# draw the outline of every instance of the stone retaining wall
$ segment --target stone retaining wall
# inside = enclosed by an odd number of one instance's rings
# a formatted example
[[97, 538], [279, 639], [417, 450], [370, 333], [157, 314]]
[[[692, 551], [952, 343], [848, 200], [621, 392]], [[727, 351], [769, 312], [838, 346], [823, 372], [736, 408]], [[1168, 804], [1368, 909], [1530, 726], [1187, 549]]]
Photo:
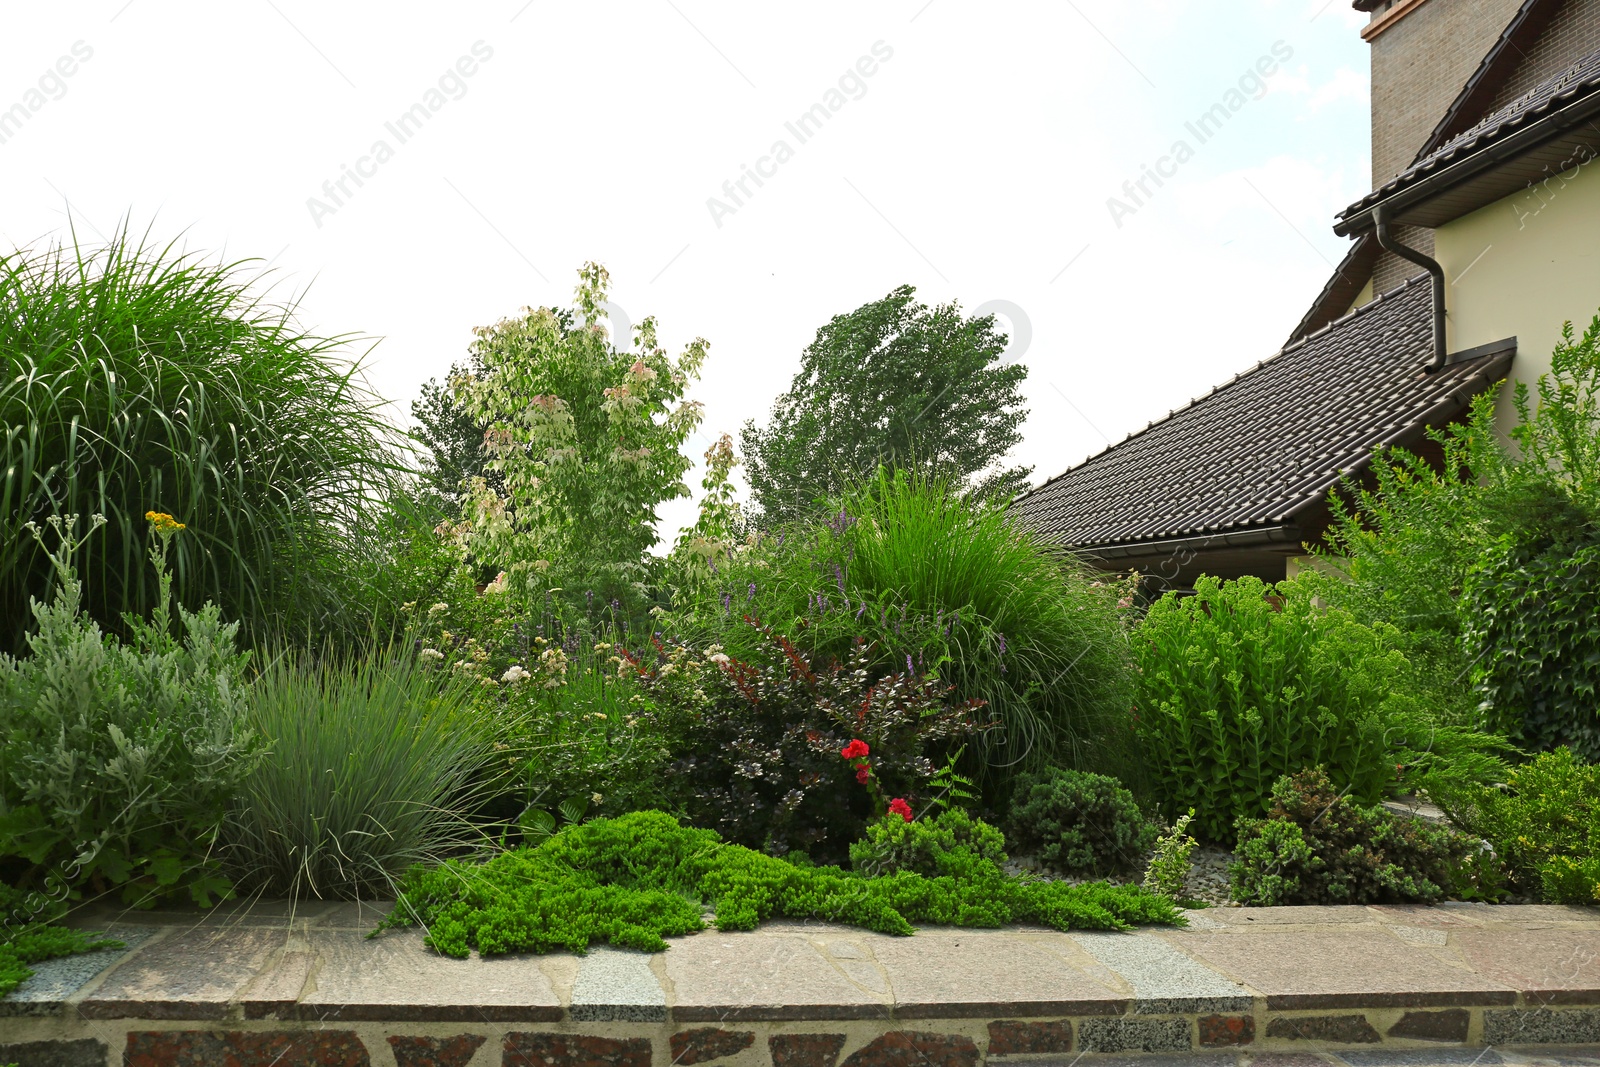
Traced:
[[197, 916], [140, 916], [146, 927], [100, 924], [130, 942], [130, 950], [54, 961], [0, 1005], [0, 1063], [36, 1067], [296, 1067], [302, 1065], [605, 1067], [962, 1067], [1165, 1061], [1198, 1067], [1288, 1067], [1527, 1063], [1600, 1063], [1600, 910], [1548, 908], [1323, 908], [1227, 909], [1193, 914], [1191, 929], [1068, 935], [1045, 930], [926, 931], [907, 939], [823, 924], [777, 923], [743, 935], [707, 931], [654, 956], [601, 948], [588, 954], [457, 961], [431, 954], [412, 930], [367, 939], [374, 912], [345, 905], [285, 913], [269, 907]]
[[[0, 1022], [0, 1062], [30, 1067], [196, 1067], [223, 1064], [240, 1067], [365, 1067], [370, 1064], [403, 1067], [666, 1067], [716, 1063], [723, 1067], [974, 1067], [986, 1064], [1140, 1061], [1182, 1052], [1190, 1064], [1285, 1061], [1281, 1054], [1351, 1052], [1474, 1050], [1474, 1055], [1425, 1058], [1421, 1062], [1496, 1063], [1501, 1057], [1483, 1058], [1479, 1049], [1590, 1045], [1600, 1063], [1600, 1008], [1521, 1005], [1501, 1007], [1385, 1008], [1335, 1012], [1273, 1011], [1258, 1003], [1246, 1012], [1172, 1015], [1124, 1014], [1054, 1018], [874, 1020], [792, 1020], [683, 1026], [622, 1020], [548, 1024], [413, 1020], [342, 1022], [301, 1019], [220, 1020], [202, 1024], [178, 1020], [10, 1019]], [[1377, 1060], [1420, 1062], [1414, 1055]]]

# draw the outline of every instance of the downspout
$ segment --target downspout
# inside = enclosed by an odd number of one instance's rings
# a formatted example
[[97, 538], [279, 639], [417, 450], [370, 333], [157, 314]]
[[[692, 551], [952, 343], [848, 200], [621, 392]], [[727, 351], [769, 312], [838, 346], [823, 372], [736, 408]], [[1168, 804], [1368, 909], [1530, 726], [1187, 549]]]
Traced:
[[1380, 203], [1371, 210], [1377, 241], [1382, 248], [1427, 270], [1432, 278], [1433, 312], [1433, 357], [1426, 370], [1432, 372], [1444, 367], [1447, 358], [1445, 277], [1441, 265], [1435, 260], [1417, 250], [1399, 243], [1391, 234], [1388, 205]]

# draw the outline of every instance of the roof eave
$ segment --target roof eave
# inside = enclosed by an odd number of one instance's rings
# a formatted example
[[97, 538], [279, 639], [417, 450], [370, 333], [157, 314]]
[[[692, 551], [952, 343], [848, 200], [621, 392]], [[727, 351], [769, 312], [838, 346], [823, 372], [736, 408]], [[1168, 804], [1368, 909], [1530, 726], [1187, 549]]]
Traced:
[[1290, 522], [1275, 525], [1162, 540], [1128, 542], [1100, 545], [1069, 545], [1072, 550], [1083, 555], [1104, 559], [1119, 559], [1170, 556], [1183, 552], [1213, 550], [1247, 547], [1292, 546], [1300, 544], [1302, 539], [1300, 528]]
[[[1514, 133], [1458, 160], [1436, 172], [1407, 185], [1384, 197], [1368, 202], [1359, 202], [1342, 212], [1333, 230], [1339, 236], [1359, 235], [1372, 231], [1374, 210], [1381, 205], [1387, 205], [1395, 222], [1405, 224], [1415, 223], [1408, 215], [1429, 201], [1488, 172], [1518, 156], [1534, 150], [1561, 137], [1565, 133], [1587, 124], [1595, 136], [1590, 139], [1600, 151], [1600, 129], [1592, 121], [1600, 112], [1600, 92], [1593, 92]], [[1452, 217], [1459, 217], [1476, 208], [1456, 211]], [[1437, 225], [1446, 220], [1433, 219], [1430, 223]]]
[[1328, 494], [1342, 481], [1361, 472], [1379, 450], [1404, 445], [1434, 427], [1440, 426], [1459, 416], [1477, 395], [1502, 380], [1510, 368], [1517, 352], [1517, 338], [1511, 337], [1452, 354], [1445, 364], [1446, 368], [1481, 360], [1481, 364], [1400, 433], [1381, 438], [1368, 451], [1325, 483], [1309, 491], [1302, 500], [1268, 525], [1167, 538], [1096, 544], [1075, 543], [1065, 546], [1082, 555], [1105, 560], [1165, 557], [1188, 551], [1211, 551], [1253, 547], [1265, 550], [1284, 549], [1304, 543], [1304, 529], [1299, 521], [1327, 499]]

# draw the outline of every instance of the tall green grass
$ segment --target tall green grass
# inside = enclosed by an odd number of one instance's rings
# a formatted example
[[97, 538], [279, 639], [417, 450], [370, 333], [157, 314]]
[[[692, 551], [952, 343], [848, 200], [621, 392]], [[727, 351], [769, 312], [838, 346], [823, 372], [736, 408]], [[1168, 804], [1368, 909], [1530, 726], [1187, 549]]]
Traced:
[[1132, 698], [1129, 650], [1116, 592], [1080, 562], [1015, 524], [1002, 508], [965, 495], [937, 479], [881, 471], [837, 501], [832, 518], [773, 534], [720, 572], [717, 592], [677, 620], [688, 631], [707, 630], [736, 654], [760, 636], [741, 620], [746, 614], [811, 650], [843, 656], [856, 637], [875, 643], [885, 669], [930, 671], [954, 686], [957, 699], [981, 699], [995, 725], [973, 744], [991, 801], [1003, 793], [1008, 772], [1056, 764], [1128, 777], [1133, 771], [1128, 713]]
[[[153, 577], [142, 563], [148, 551], [147, 511], [169, 512], [189, 528], [172, 553], [177, 597], [193, 610], [209, 599], [258, 638], [283, 630], [318, 636], [348, 619], [364, 564], [356, 558], [394, 474], [397, 436], [379, 414], [380, 403], [341, 351], [348, 338], [315, 336], [296, 325], [294, 305], [268, 303], [246, 262], [222, 265], [122, 230], [102, 247], [85, 248], [75, 241], [0, 255], [0, 350], [6, 358], [0, 397], [0, 527], [12, 533], [51, 514], [104, 514], [109, 524], [79, 560], [92, 618], [116, 631], [123, 612], [147, 613], [157, 596]], [[19, 648], [30, 598], [46, 596], [50, 566], [29, 537], [0, 537], [0, 648]]]
[[253, 685], [249, 699], [250, 722], [269, 748], [265, 758], [242, 785], [226, 830], [226, 858], [243, 889], [275, 896], [347, 899], [391, 895], [400, 874], [412, 864], [438, 861], [482, 839], [468, 818], [481, 801], [487, 780], [479, 774], [488, 762], [492, 740], [473, 712], [472, 680], [425, 668], [403, 647], [394, 646], [355, 658], [285, 654], [271, 663]]

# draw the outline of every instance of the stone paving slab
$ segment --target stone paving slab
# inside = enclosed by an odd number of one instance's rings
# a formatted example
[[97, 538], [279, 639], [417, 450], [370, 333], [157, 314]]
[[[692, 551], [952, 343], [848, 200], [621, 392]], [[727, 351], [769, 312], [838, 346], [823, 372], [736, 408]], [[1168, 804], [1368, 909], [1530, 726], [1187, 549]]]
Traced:
[[[724, 1021], [889, 1018], [892, 1002], [889, 993], [854, 980], [801, 930], [778, 924], [758, 931], [734, 933], [712, 931], [678, 940], [663, 955], [662, 970], [666, 979], [673, 1019], [681, 1021]], [[869, 940], [854, 931], [857, 943]]]
[[1206, 918], [1231, 926], [1245, 927], [1254, 926], [1354, 924], [1374, 922], [1374, 916], [1367, 908], [1358, 906], [1299, 906], [1295, 907], [1234, 907], [1204, 909]]
[[44, 961], [29, 965], [34, 974], [0, 1002], [0, 1017], [28, 1015], [52, 1015], [59, 1012], [61, 1004], [90, 981], [109, 969], [147, 941], [158, 931], [152, 927], [109, 927], [104, 932], [106, 936], [124, 942], [126, 949], [95, 952]]
[[1600, 930], [1568, 927], [1526, 927], [1518, 925], [1464, 930], [1452, 934], [1451, 941], [1465, 963], [1479, 974], [1505, 984], [1521, 992], [1526, 999], [1547, 1005], [1570, 1004], [1600, 1004]]
[[604, 947], [592, 948], [580, 962], [573, 982], [568, 1011], [571, 1019], [582, 1021], [620, 1021], [664, 1022], [668, 1018], [666, 993], [652, 966], [654, 954]]
[[1292, 928], [1278, 922], [1254, 929], [1161, 932], [1156, 935], [1212, 969], [1264, 994], [1268, 1008], [1287, 1009], [1513, 1004], [1518, 992], [1509, 985], [1445, 961], [1425, 948], [1409, 944], [1389, 930], [1376, 925], [1339, 924]]
[[1077, 947], [1065, 934], [1024, 937], [1012, 932], [927, 930], [909, 938], [881, 937], [873, 942], [873, 955], [885, 972], [897, 1019], [984, 1017], [1011, 1014], [1022, 1016], [1122, 1014], [1127, 1008], [1129, 993], [1106, 987], [1069, 960]]
[[1078, 933], [1071, 937], [1105, 967], [1133, 985], [1135, 996], [1133, 1012], [1143, 1014], [1160, 1014], [1249, 1012], [1254, 997], [1249, 989], [1207, 967], [1166, 941], [1150, 936], [1130, 937], [1117, 933]]
[[[483, 1022], [555, 1021], [564, 1014], [553, 984], [534, 958], [516, 956], [457, 960], [441, 956], [424, 946], [416, 931], [390, 931], [371, 939], [361, 929], [312, 929], [303, 952], [289, 952], [278, 967], [287, 969], [290, 980], [305, 982], [305, 993], [292, 998], [278, 1017], [332, 1022], [417, 1020]], [[287, 957], [303, 957], [316, 960], [315, 973], [301, 971], [299, 960], [288, 961]]]
[[284, 933], [265, 926], [232, 926], [194, 925], [193, 920], [187, 929], [171, 929], [128, 955], [88, 997], [76, 1004], [77, 1012], [87, 1018], [117, 1019], [122, 1018], [196, 1020], [226, 1018], [243, 989], [266, 968], [285, 941]]

